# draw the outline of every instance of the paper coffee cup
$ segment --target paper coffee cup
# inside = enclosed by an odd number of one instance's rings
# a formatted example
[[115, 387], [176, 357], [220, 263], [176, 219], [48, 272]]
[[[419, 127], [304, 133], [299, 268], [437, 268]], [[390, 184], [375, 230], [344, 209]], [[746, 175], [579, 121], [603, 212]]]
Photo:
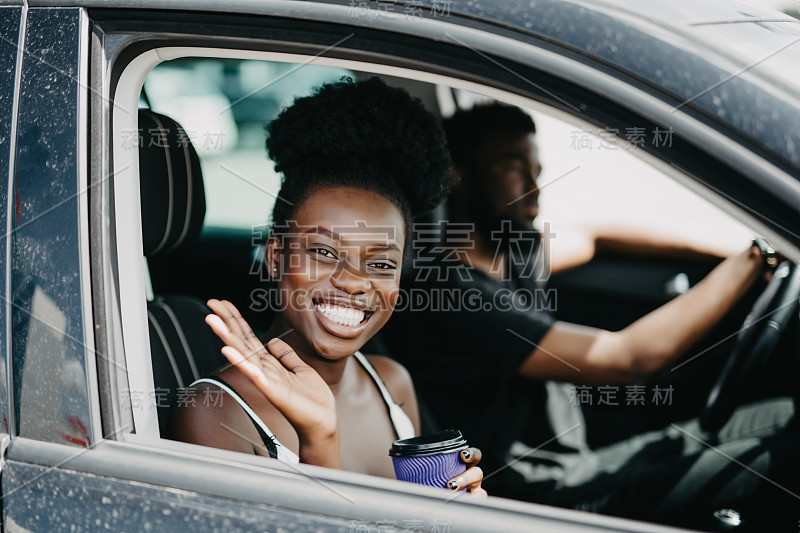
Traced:
[[446, 488], [447, 481], [465, 472], [467, 467], [459, 458], [459, 452], [469, 447], [459, 430], [445, 430], [439, 433], [395, 441], [392, 446], [389, 453], [393, 460], [396, 477], [399, 480], [437, 487]]

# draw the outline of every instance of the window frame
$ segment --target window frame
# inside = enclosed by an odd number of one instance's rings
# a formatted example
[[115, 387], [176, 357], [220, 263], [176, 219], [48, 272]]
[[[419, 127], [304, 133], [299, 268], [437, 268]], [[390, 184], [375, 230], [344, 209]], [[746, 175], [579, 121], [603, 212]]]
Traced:
[[[103, 234], [100, 247], [92, 250], [92, 261], [102, 290], [93, 295], [96, 311], [99, 307], [108, 329], [96, 332], [113, 363], [124, 365], [128, 375], [104, 376], [103, 410], [112, 414], [104, 418], [107, 435], [122, 442], [109, 442], [107, 447], [131, 456], [157, 453], [159, 458], [174, 457], [186, 469], [196, 462], [202, 472], [212, 471], [221, 463], [235, 470], [299, 479], [311, 474], [337, 486], [349, 486], [360, 492], [378, 489], [381, 494], [424, 496], [427, 501], [438, 501], [436, 494], [420, 487], [400, 487], [394, 482], [346, 472], [333, 472], [302, 464], [295, 473], [280, 465], [264, 465], [256, 458], [159, 439], [155, 408], [151, 415], [135, 411], [130, 416], [120, 399], [123, 385], [153, 387], [150, 359], [140, 354], [150, 354], [145, 304], [144, 264], [141, 260], [141, 220], [138, 201], [138, 152], [121, 150], [121, 130], [127, 123], [110, 107], [122, 104], [136, 110], [140, 88], [155, 60], [171, 57], [166, 48], [177, 54], [177, 47], [165, 47], [167, 30], [157, 33], [129, 30], [104, 33], [102, 20], [95, 28], [96, 53], [92, 65], [103, 70], [95, 79], [106, 101], [99, 113], [92, 107], [95, 146], [104, 147], [98, 157], [113, 175], [113, 181], [104, 191], [100, 202], [92, 203], [92, 227]], [[334, 66], [394, 75], [472, 90], [558, 118], [579, 127], [598, 127], [597, 118], [583, 120], [533, 96], [540, 91], [504, 81], [495, 81], [485, 73], [498, 71], [499, 67], [480, 68], [456, 76], [456, 70], [434, 61], [419, 64], [392, 54], [388, 36], [378, 42], [378, 48], [385, 47], [389, 52], [349, 50], [340, 57], [323, 59]], [[613, 99], [618, 107], [647, 109], [653, 116], [665, 116], [670, 107], [657, 96], [571, 56], [545, 48], [528, 47], [529, 57], [521, 57], [516, 40], [450, 24], [434, 23], [460, 39], [476, 39], [478, 51], [498, 44], [497, 53], [522, 68], [551, 68], [571, 86], [596, 93], [600, 100]], [[251, 46], [242, 54], [262, 59], [291, 58], [295, 63], [313, 55], [307, 49], [322, 50], [322, 45], [313, 46], [301, 40], [275, 45], [263, 40], [246, 41], [192, 33], [193, 25], [176, 24], [176, 33], [188, 43], [212, 45], [226, 57], [238, 57], [227, 46]], [[654, 154], [635, 149], [634, 153], [656, 168], [740, 218], [795, 253], [796, 247], [732, 201], [727, 201], [689, 177], [687, 173]], [[673, 121], [684, 125], [694, 136], [714, 140], [708, 156], [724, 169], [750, 159], [744, 167], [755, 168], [766, 163], [750, 152], [725, 161], [726, 154], [736, 154], [738, 145], [717, 130], [687, 114], [677, 113]], [[539, 506], [504, 501], [478, 506], [504, 510], [528, 519], [534, 515], [568, 523], [605, 524], [617, 530], [651, 530], [642, 524], [628, 525], [607, 517], [592, 516], [590, 520], [577, 519], [573, 511], [544, 510]], [[229, 493], [199, 485], [196, 480], [190, 485], [199, 490], [250, 501], [261, 498], [252, 494]], [[122, 430], [129, 415], [137, 431], [134, 435]], [[779, 168], [771, 167], [776, 173], [774, 184], [788, 177]], [[185, 46], [183, 52], [201, 53], [202, 46]], [[107, 221], [114, 221], [108, 228], [101, 227]], [[332, 21], [330, 27], [341, 29]]]
[[[131, 390], [154, 390], [150, 360], [137, 356], [150, 351], [146, 304], [147, 286], [146, 264], [138, 250], [142, 250], [141, 217], [138, 201], [130, 200], [139, 198], [138, 150], [125, 149], [123, 132], [135, 130], [138, 126], [131, 113], [115, 113], [113, 123], [113, 173], [115, 181], [116, 242], [125, 244], [117, 247], [119, 277], [127, 281], [119, 285], [119, 292], [126, 360]], [[117, 107], [124, 109], [134, 109], [147, 74], [160, 62], [187, 57], [193, 57], [259, 60], [296, 64], [306, 62], [314, 57], [278, 52], [198, 47], [163, 47], [152, 49], [140, 55], [124, 69], [112, 99]], [[478, 92], [515, 105], [559, 118], [577, 127], [587, 129], [593, 126], [577, 118], [516, 94], [451, 77], [404, 68], [343, 59], [321, 57], [314, 60], [315, 64], [339, 67], [355, 71], [387, 75]], [[141, 402], [133, 406], [133, 417], [138, 439], [158, 437], [158, 424], [156, 409]], [[647, 162], [667, 174], [674, 169], [663, 166], [662, 162], [643, 153], [640, 157], [651, 160]]]

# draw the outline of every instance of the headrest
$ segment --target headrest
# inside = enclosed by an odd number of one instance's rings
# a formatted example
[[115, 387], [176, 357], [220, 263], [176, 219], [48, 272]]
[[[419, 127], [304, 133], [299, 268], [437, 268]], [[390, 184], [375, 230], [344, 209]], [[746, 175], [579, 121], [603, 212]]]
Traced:
[[139, 110], [139, 150], [140, 184], [144, 254], [149, 257], [161, 253], [174, 250], [184, 243], [193, 241], [202, 228], [205, 211], [205, 197], [199, 159], [185, 131], [178, 123], [169, 117], [146, 110]]

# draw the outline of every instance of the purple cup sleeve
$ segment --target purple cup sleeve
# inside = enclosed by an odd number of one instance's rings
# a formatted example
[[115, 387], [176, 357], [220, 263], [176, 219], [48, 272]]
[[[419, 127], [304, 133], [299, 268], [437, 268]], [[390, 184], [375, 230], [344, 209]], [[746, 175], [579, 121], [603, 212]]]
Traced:
[[459, 458], [459, 451], [444, 454], [419, 457], [393, 457], [394, 470], [398, 480], [442, 488], [446, 488], [447, 481], [465, 472], [467, 467]]

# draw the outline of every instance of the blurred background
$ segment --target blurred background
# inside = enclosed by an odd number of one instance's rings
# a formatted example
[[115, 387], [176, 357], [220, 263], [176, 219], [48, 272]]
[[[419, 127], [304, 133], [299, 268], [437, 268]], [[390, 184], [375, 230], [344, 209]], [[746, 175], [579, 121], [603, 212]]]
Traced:
[[798, 6], [800, 3], [796, 0], [749, 0], [749, 3], [763, 7], [779, 10], [790, 15], [797, 17], [798, 15]]

